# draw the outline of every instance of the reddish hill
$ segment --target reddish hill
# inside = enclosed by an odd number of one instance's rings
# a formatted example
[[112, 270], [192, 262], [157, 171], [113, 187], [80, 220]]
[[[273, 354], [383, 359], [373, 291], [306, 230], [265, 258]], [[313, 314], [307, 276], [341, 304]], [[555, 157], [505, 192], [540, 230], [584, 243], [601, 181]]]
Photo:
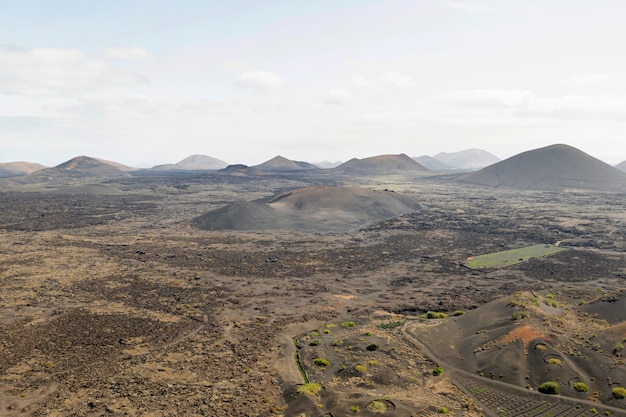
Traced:
[[87, 179], [102, 179], [124, 177], [131, 176], [128, 173], [106, 162], [85, 156], [78, 156], [55, 167], [43, 169], [15, 180], [21, 183], [30, 183]]
[[286, 158], [279, 155], [261, 164], [257, 165], [253, 167], [262, 171], [292, 171], [314, 169], [319, 169], [313, 165], [306, 162], [290, 160]]
[[39, 164], [22, 161], [18, 161], [16, 162], [4, 163], [0, 163], [0, 178], [7, 178], [20, 176], [27, 175], [47, 167]]
[[342, 173], [363, 174], [400, 173], [403, 172], [429, 171], [425, 167], [405, 154], [393, 155], [388, 154], [361, 159], [354, 158], [338, 166], [334, 170]]
[[459, 178], [459, 181], [488, 186], [543, 190], [578, 190], [601, 191], [626, 191], [626, 174], [611, 166], [571, 146], [558, 144], [525, 152]]

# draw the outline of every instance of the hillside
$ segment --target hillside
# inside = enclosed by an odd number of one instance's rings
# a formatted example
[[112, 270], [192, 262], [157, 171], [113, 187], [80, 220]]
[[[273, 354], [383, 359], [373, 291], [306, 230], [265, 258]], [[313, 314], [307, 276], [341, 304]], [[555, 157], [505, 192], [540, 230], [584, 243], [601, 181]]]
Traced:
[[626, 172], [626, 159], [614, 167], [623, 172]]
[[361, 159], [354, 158], [334, 168], [334, 171], [353, 174], [366, 174], [396, 173], [407, 172], [427, 171], [429, 170], [405, 154], [393, 155], [388, 154]]
[[458, 181], [488, 186], [543, 190], [584, 190], [607, 191], [626, 191], [626, 174], [611, 166], [571, 146], [558, 144], [521, 153], [505, 160], [475, 172], [460, 177]]
[[[562, 299], [550, 293], [519, 292], [512, 296], [485, 304], [461, 316], [450, 318], [436, 326], [422, 327], [416, 326], [412, 331], [414, 335], [426, 344], [439, 360], [475, 375], [519, 386], [535, 389], [545, 381], [560, 381], [560, 395], [580, 399], [587, 399], [592, 392], [598, 392], [601, 403], [617, 407], [622, 403], [611, 395], [611, 381], [622, 381], [626, 371], [619, 351], [614, 350], [624, 339], [624, 294], [618, 291], [612, 296], [611, 301], [599, 300], [587, 303], [569, 299]], [[582, 383], [589, 389], [584, 391], [575, 390], [574, 382]], [[609, 322], [605, 317], [615, 318]]]
[[194, 224], [202, 229], [215, 230], [253, 230], [286, 229], [322, 232], [344, 232], [362, 225], [421, 209], [421, 205], [406, 196], [391, 191], [377, 191], [360, 188], [314, 186], [294, 190], [278, 195], [271, 199], [240, 203], [234, 203], [207, 213], [195, 219]]
[[313, 169], [319, 169], [311, 164], [306, 162], [300, 161], [293, 161], [279, 155], [261, 164], [257, 165], [253, 167], [262, 171], [295, 171]]
[[449, 153], [442, 152], [434, 156], [433, 158], [445, 164], [457, 169], [464, 170], [476, 170], [490, 165], [499, 162], [500, 159], [487, 151], [479, 149], [470, 149], [462, 151]]
[[17, 162], [0, 163], [0, 178], [5, 178], [16, 177], [30, 174], [39, 170], [46, 168], [45, 166], [36, 163], [32, 163], [23, 161], [15, 161]]

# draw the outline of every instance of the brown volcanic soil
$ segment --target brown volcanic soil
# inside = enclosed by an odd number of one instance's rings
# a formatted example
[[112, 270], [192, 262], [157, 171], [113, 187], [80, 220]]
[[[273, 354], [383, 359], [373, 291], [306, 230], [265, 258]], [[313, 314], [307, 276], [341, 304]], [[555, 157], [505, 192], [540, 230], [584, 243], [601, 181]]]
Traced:
[[558, 189], [576, 191], [580, 190], [611, 191], [626, 192], [626, 174], [615, 168], [577, 149], [567, 145], [558, 144], [525, 152], [461, 177], [460, 181], [470, 183], [490, 186], [542, 190]]
[[[102, 183], [121, 194], [62, 194], [41, 188], [36, 192], [0, 191], [0, 416], [124, 415], [129, 416], [247, 416], [354, 415], [349, 407], [360, 406], [360, 415], [377, 415], [366, 407], [377, 400], [399, 415], [433, 415], [443, 405], [457, 415], [476, 416], [496, 410], [473, 390], [479, 380], [499, 384], [488, 391], [501, 399], [525, 398], [505, 380], [517, 374], [534, 388], [546, 374], [561, 378], [565, 393], [558, 399], [541, 399], [555, 406], [569, 394], [574, 371], [591, 387], [589, 392], [576, 398], [588, 414], [587, 398], [599, 391], [596, 408], [619, 416], [624, 402], [611, 399], [607, 388], [624, 384], [622, 357], [611, 351], [625, 330], [619, 316], [592, 317], [610, 309], [585, 312], [584, 307], [623, 299], [616, 290], [624, 287], [625, 222], [623, 195], [547, 194], [469, 190], [447, 183], [446, 177], [380, 177], [373, 179], [328, 178], [328, 174], [246, 176], [196, 174], [128, 177]], [[378, 222], [351, 233], [323, 234], [300, 231], [215, 231], [195, 229], [189, 220], [226, 204], [274, 197], [290, 190], [332, 181], [348, 186], [397, 190], [426, 206], [423, 210]], [[560, 242], [571, 249], [542, 261], [552, 273], [541, 275], [538, 263], [529, 271], [530, 262], [501, 270], [473, 271], [462, 266], [466, 257], [524, 245]], [[513, 309], [505, 304], [518, 293], [554, 294], [559, 308], [542, 306], [517, 324], [510, 320]], [[295, 392], [303, 381], [292, 354], [297, 350], [307, 359], [324, 354], [331, 364], [326, 370], [302, 362], [312, 381], [323, 385], [317, 397]], [[467, 310], [466, 316], [452, 317], [443, 324], [452, 328], [462, 322], [466, 332], [434, 337], [439, 326], [416, 317], [427, 310]], [[464, 352], [465, 344], [450, 351], [448, 344], [460, 334], [476, 342], [494, 340], [484, 350], [461, 359], [446, 351]], [[419, 341], [445, 354], [444, 376], [432, 377], [435, 361]], [[546, 352], [527, 344], [528, 357], [517, 337], [545, 333]], [[295, 349], [291, 337], [312, 336], [315, 329], [322, 344]], [[446, 369], [453, 365], [477, 368], [474, 376]], [[561, 367], [543, 361], [550, 354], [559, 356]], [[355, 327], [340, 326], [342, 321], [355, 321]], [[365, 365], [365, 373], [354, 369], [355, 364]], [[366, 350], [374, 342], [380, 349]], [[523, 366], [529, 366], [529, 383]], [[589, 273], [601, 265], [601, 273]]]
[[406, 196], [385, 190], [379, 191], [353, 187], [340, 187], [314, 186], [288, 191], [268, 200], [264, 200], [232, 204], [212, 211], [196, 218], [194, 222], [198, 227], [208, 230], [252, 230], [285, 229], [324, 232], [334, 231], [343, 232], [376, 221], [421, 209], [421, 205]]

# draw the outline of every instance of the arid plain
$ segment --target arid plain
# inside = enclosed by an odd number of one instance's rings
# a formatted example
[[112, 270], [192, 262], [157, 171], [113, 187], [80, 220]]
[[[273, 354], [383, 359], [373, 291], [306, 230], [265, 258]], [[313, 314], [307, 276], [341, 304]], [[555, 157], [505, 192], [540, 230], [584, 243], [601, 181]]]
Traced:
[[[242, 166], [215, 172], [156, 172], [95, 179], [82, 173], [72, 178], [4, 182], [0, 195], [0, 416], [368, 416], [379, 415], [533, 416], [626, 415], [626, 401], [619, 394], [626, 383], [623, 349], [626, 338], [626, 193], [568, 187], [536, 189], [477, 185], [459, 180], [461, 175], [399, 169], [383, 172], [316, 170], [259, 172]], [[469, 262], [480, 255], [537, 245], [564, 249], [508, 265], [473, 265]], [[263, 228], [240, 222], [228, 229], [224, 219], [227, 213], [239, 220], [261, 213]], [[336, 205], [321, 213], [304, 210], [309, 205], [328, 198]], [[557, 382], [560, 392], [551, 395], [537, 392], [544, 382]], [[314, 190], [313, 197], [293, 201], [302, 190]]]

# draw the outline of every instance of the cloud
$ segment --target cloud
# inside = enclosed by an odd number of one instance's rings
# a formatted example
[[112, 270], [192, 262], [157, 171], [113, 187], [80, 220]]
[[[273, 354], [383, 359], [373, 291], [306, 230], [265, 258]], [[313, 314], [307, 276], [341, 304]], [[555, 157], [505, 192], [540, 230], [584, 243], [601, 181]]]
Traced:
[[448, 8], [461, 10], [469, 12], [493, 12], [499, 10], [488, 2], [476, 0], [455, 0], [453, 1], [443, 1], [442, 4], [443, 6]]
[[343, 89], [330, 89], [324, 101], [326, 104], [333, 105], [341, 105], [355, 102], [352, 96], [347, 90]]
[[575, 87], [596, 86], [604, 84], [611, 78], [608, 74], [600, 73], [595, 73], [593, 74], [583, 74], [571, 76], [564, 79], [558, 82], [557, 81], [557, 85], [564, 87]]
[[145, 79], [137, 74], [119, 69], [103, 61], [94, 58], [77, 49], [44, 48], [28, 49], [5, 47], [0, 47], [0, 92], [10, 94], [33, 95], [62, 95], [113, 85], [134, 85], [144, 83]]
[[265, 93], [276, 91], [282, 89], [285, 84], [283, 79], [277, 74], [273, 72], [267, 71], [253, 70], [255, 71], [246, 71], [241, 73], [235, 83], [235, 85], [241, 88], [254, 90], [255, 91]]
[[403, 88], [411, 88], [416, 85], [415, 81], [409, 76], [400, 73], [394, 72], [388, 72], [380, 76], [382, 82], [389, 85], [396, 87]]
[[526, 105], [534, 99], [534, 95], [531, 91], [512, 89], [508, 90], [494, 89], [471, 89], [469, 90], [457, 90], [444, 93], [439, 95], [438, 98], [445, 101], [461, 104], [488, 106], [495, 106], [516, 107]]
[[136, 47], [121, 47], [113, 46], [107, 48], [103, 50], [103, 55], [107, 58], [115, 60], [137, 62], [147, 62], [151, 60], [150, 54], [146, 50], [142, 48]]
[[524, 116], [564, 119], [587, 120], [603, 119], [621, 121], [626, 121], [626, 97], [601, 97], [579, 96], [564, 96], [555, 98], [544, 98], [533, 100], [527, 108], [519, 109], [517, 114]]

